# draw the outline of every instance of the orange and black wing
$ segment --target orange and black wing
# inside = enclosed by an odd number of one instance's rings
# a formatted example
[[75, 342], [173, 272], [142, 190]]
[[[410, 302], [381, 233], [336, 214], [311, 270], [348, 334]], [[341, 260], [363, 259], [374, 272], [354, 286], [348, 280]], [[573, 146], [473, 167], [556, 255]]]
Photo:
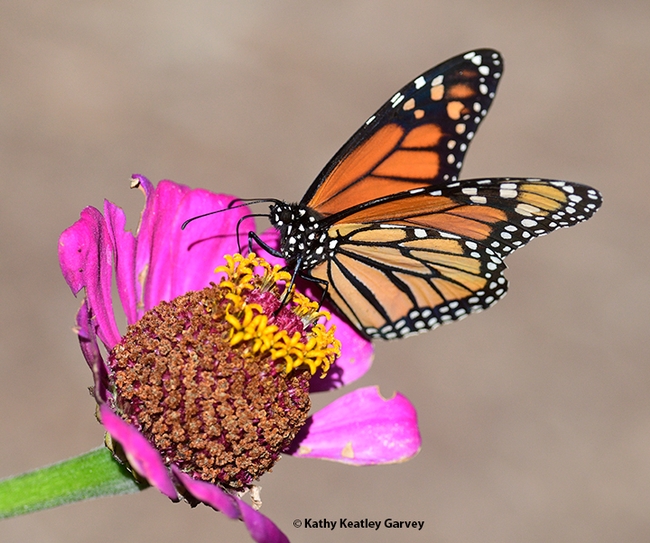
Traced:
[[414, 189], [364, 205], [357, 206], [353, 212], [329, 227], [328, 233], [330, 252], [328, 259], [308, 271], [310, 276], [328, 282], [328, 293], [332, 300], [355, 325], [369, 336], [390, 339], [429, 329], [489, 307], [506, 294], [507, 284], [504, 274], [504, 257], [534, 238], [589, 219], [601, 204], [600, 194], [592, 187], [561, 181], [503, 178], [471, 180], [452, 183], [441, 189]]
[[301, 205], [312, 209], [324, 216], [329, 216], [370, 201], [419, 187], [441, 187], [458, 179], [466, 150], [494, 97], [503, 66], [502, 58], [495, 50], [479, 49], [456, 57], [422, 74], [398, 92], [361, 127], [328, 163], [302, 199]]

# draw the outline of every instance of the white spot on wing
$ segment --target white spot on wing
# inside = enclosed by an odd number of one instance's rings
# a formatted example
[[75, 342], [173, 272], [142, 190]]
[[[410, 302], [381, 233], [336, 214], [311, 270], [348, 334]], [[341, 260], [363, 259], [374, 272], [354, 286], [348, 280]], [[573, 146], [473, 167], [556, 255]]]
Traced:
[[515, 209], [519, 213], [524, 215], [531, 216], [535, 214], [539, 214], [541, 210], [537, 207], [529, 204], [523, 203], [519, 203]]
[[393, 108], [395, 107], [404, 100], [405, 96], [399, 92], [398, 91], [391, 99], [392, 106]]

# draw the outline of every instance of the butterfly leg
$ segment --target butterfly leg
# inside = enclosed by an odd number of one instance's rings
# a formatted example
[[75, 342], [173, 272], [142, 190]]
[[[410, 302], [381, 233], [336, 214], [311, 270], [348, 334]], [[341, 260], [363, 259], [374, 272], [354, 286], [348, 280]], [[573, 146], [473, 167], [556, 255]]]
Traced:
[[291, 274], [291, 280], [288, 286], [285, 290], [282, 297], [280, 307], [283, 307], [286, 303], [289, 296], [295, 284], [295, 280], [297, 276], [300, 272], [302, 261], [302, 257], [299, 257], [293, 270]]
[[286, 302], [286, 298], [295, 284], [296, 276], [309, 282], [318, 284], [322, 288], [322, 293], [319, 302], [319, 307], [321, 306], [327, 294], [329, 286], [329, 281], [311, 276], [301, 269], [302, 262], [302, 258], [299, 258], [296, 263], [295, 267], [293, 269], [290, 283], [284, 294], [281, 304], [282, 306]]
[[[301, 269], [302, 258], [299, 258], [292, 270], [290, 283], [284, 293], [281, 302], [281, 307], [285, 305], [287, 298], [293, 287], [297, 276], [307, 281], [318, 284], [322, 290], [322, 294], [319, 301], [319, 306], [321, 306], [327, 294], [329, 283], [328, 281], [310, 276], [303, 272]], [[248, 233], [248, 241], [249, 251], [253, 253], [253, 244], [257, 244], [261, 248], [273, 256], [283, 258], [282, 252], [270, 246], [260, 238], [258, 234], [252, 231]], [[289, 266], [285, 266], [284, 269], [287, 270]]]
[[295, 285], [296, 277], [299, 277], [308, 281], [319, 284], [323, 290], [323, 293], [319, 301], [319, 307], [320, 307], [327, 293], [327, 289], [329, 285], [327, 281], [312, 277], [303, 272], [301, 268], [302, 262], [302, 258], [299, 258], [291, 274], [291, 280], [283, 294], [280, 307], [284, 306], [290, 293]]
[[299, 273], [300, 278], [301, 278], [312, 283], [314, 283], [321, 287], [322, 293], [319, 300], [319, 307], [322, 305], [327, 295], [328, 290], [329, 286], [329, 282], [326, 280], [314, 277], [306, 274], [301, 271]]
[[253, 244], [255, 243], [261, 248], [273, 256], [279, 258], [283, 258], [283, 254], [279, 250], [275, 249], [262, 240], [257, 233], [252, 231], [248, 233], [248, 243], [249, 251], [253, 253]]

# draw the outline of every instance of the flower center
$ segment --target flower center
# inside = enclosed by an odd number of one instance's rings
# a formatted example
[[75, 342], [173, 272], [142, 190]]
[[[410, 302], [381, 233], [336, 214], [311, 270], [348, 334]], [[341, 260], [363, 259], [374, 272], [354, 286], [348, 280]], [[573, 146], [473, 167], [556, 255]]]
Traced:
[[109, 362], [116, 411], [139, 430], [157, 449], [166, 463], [173, 463], [195, 477], [233, 489], [244, 488], [272, 467], [306, 421], [310, 407], [309, 380], [318, 367], [325, 370], [337, 355], [339, 348], [332, 331], [313, 323], [322, 314], [292, 293], [283, 301], [282, 273], [264, 263], [262, 276], [253, 271], [263, 262], [253, 257], [230, 259], [226, 271], [229, 277], [221, 283], [159, 304], [128, 329], [120, 344], [111, 351]]

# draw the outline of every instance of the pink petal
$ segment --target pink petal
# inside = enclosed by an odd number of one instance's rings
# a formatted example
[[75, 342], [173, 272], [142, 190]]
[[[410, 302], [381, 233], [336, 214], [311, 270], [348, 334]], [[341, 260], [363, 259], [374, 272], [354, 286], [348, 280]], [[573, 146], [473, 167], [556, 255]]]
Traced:
[[129, 462], [134, 469], [151, 484], [172, 500], [178, 501], [178, 496], [168, 470], [157, 451], [137, 429], [117, 416], [107, 405], [103, 404], [100, 407], [100, 414], [101, 422], [114, 440], [120, 443], [123, 448]]
[[222, 256], [240, 251], [236, 233], [238, 225], [243, 246], [247, 245], [245, 235], [255, 227], [252, 218], [238, 222], [250, 211], [245, 206], [198, 219], [189, 224], [185, 230], [181, 230], [181, 225], [187, 220], [209, 212], [225, 209], [235, 198], [231, 196], [217, 194], [201, 189], [193, 190], [170, 181], [161, 181], [154, 191], [148, 180], [142, 176], [134, 176], [134, 181], [141, 186], [147, 198], [137, 238], [136, 277], [144, 286], [143, 308], [149, 309], [162, 300], [169, 300], [190, 290], [196, 290], [206, 287], [211, 281], [218, 282], [219, 277], [213, 270], [225, 262]]
[[172, 471], [179, 481], [195, 498], [221, 512], [232, 519], [239, 518], [243, 520], [253, 539], [260, 543], [289, 543], [288, 539], [269, 518], [260, 513], [238, 498], [233, 497], [222, 490], [216, 485], [194, 479], [172, 464]]
[[97, 322], [97, 334], [110, 351], [120, 340], [120, 334], [116, 323], [112, 305], [111, 292], [113, 245], [104, 219], [99, 211], [92, 207], [87, 207], [81, 212], [80, 219], [62, 233], [59, 240], [59, 261], [65, 279], [75, 295], [83, 288], [91, 311]]
[[[154, 191], [155, 193], [155, 186], [144, 176], [140, 174], [133, 174], [131, 177], [131, 188], [136, 188], [140, 189], [143, 193], [145, 197], [145, 203], [149, 201], [153, 196]], [[143, 219], [144, 211], [143, 209], [138, 227], [136, 234], [140, 231]]]
[[290, 453], [296, 457], [319, 458], [357, 465], [367, 465], [400, 462], [409, 459], [419, 451], [421, 443], [417, 422], [417, 413], [411, 403], [405, 397], [398, 393], [388, 400], [381, 396], [377, 387], [365, 387], [349, 393], [312, 415], [292, 446]]
[[77, 314], [77, 326], [76, 331], [82, 352], [93, 374], [94, 386], [93, 392], [95, 397], [98, 402], [105, 402], [108, 397], [108, 370], [100, 351], [96, 337], [94, 320], [88, 306], [87, 299], [82, 304]]
[[356, 328], [349, 323], [345, 318], [340, 316], [333, 307], [331, 303], [325, 302], [322, 308], [331, 312], [331, 320], [326, 324], [336, 326], [335, 336], [341, 343], [341, 354], [328, 372], [327, 376], [323, 379], [316, 377], [310, 381], [310, 392], [317, 392], [331, 390], [348, 384], [362, 377], [371, 367], [374, 357], [374, 348], [372, 343], [359, 334]]
[[197, 219], [188, 225], [185, 230], [181, 230], [181, 226], [186, 220], [209, 212], [227, 209], [228, 205], [236, 199], [232, 196], [217, 194], [201, 189], [195, 189], [185, 194], [175, 212], [174, 217], [169, 217], [171, 224], [171, 235], [168, 241], [170, 248], [170, 268], [166, 270], [150, 270], [154, 273], [167, 273], [171, 275], [171, 296], [175, 297], [192, 290], [198, 290], [208, 286], [211, 281], [219, 283], [220, 275], [215, 274], [215, 267], [225, 264], [224, 255], [239, 252], [239, 245], [236, 234], [238, 226], [242, 246], [246, 247], [246, 234], [255, 228], [253, 219], [246, 219], [239, 224], [239, 220], [250, 213], [248, 207], [241, 207]]
[[169, 242], [173, 227], [173, 221], [177, 208], [185, 194], [191, 190], [187, 187], [168, 181], [161, 181], [151, 193], [151, 184], [142, 176], [134, 176], [134, 181], [137, 181], [145, 193], [146, 197], [145, 205], [137, 235], [136, 264], [136, 277], [143, 288], [143, 297], [141, 305], [145, 311], [150, 309], [163, 300], [171, 300], [171, 276], [169, 272], [172, 256]]
[[222, 490], [216, 485], [207, 482], [194, 479], [187, 474], [183, 472], [176, 466], [172, 465], [172, 471], [182, 485], [198, 500], [208, 505], [221, 512], [232, 519], [240, 518], [240, 512], [235, 498]]
[[270, 519], [241, 500], [237, 499], [241, 512], [241, 516], [253, 540], [259, 543], [289, 543], [289, 539]]
[[104, 215], [115, 250], [115, 261], [116, 283], [120, 299], [129, 324], [135, 323], [139, 318], [137, 309], [138, 305], [138, 295], [135, 272], [136, 241], [134, 235], [129, 231], [125, 230], [126, 218], [123, 210], [109, 201], [104, 201]]

